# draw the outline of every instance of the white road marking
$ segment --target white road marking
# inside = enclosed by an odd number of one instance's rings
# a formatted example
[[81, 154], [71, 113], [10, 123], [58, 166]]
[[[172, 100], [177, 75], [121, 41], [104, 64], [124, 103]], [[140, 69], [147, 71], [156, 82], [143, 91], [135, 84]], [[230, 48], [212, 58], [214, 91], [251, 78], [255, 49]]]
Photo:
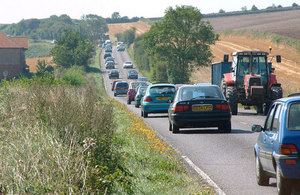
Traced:
[[227, 194], [223, 191], [221, 189], [209, 176], [193, 163], [188, 157], [184, 156], [181, 157], [197, 172], [204, 180], [206, 180], [207, 183], [215, 188], [216, 193], [220, 195], [225, 195]]
[[243, 122], [239, 122], [242, 124], [247, 125], [249, 123]]

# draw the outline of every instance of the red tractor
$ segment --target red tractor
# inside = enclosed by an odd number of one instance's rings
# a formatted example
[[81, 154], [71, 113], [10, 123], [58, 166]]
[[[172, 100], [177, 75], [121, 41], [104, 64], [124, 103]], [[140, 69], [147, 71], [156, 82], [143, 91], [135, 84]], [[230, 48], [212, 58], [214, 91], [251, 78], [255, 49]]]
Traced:
[[[224, 62], [216, 63], [212, 64], [212, 84], [219, 85], [227, 99], [228, 99], [231, 109], [233, 115], [237, 115], [238, 109], [238, 103], [240, 103], [246, 107], [255, 106], [258, 114], [267, 114], [269, 107], [273, 100], [277, 99], [282, 97], [282, 88], [280, 83], [277, 83], [276, 76], [272, 67], [272, 62], [267, 62], [268, 60], [269, 53], [262, 51], [241, 51], [232, 53], [232, 62], [228, 62], [228, 55], [224, 55]], [[281, 61], [281, 56], [277, 55], [276, 60], [279, 64]], [[270, 56], [272, 61], [274, 56]]]

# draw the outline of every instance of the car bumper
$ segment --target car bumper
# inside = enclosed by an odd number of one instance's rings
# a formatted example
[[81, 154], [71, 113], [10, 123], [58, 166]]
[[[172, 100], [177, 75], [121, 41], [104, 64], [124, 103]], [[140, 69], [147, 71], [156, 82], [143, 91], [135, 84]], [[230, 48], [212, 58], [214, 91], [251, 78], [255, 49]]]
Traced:
[[[282, 175], [284, 178], [293, 179], [300, 179], [300, 157], [296, 155], [290, 156], [292, 155], [285, 155], [275, 154], [274, 157], [281, 170]], [[287, 164], [286, 161], [288, 160], [295, 160], [296, 162], [296, 164]]]
[[148, 113], [167, 113], [170, 105], [169, 103], [155, 103], [151, 104], [143, 104], [142, 107], [143, 110]]
[[217, 114], [210, 113], [212, 114], [207, 113], [202, 115], [203, 114], [200, 115], [196, 113], [172, 113], [170, 116], [173, 124], [175, 124], [180, 127], [217, 127], [223, 124], [226, 122], [231, 120], [231, 114], [229, 113], [215, 113]]
[[137, 76], [128, 76], [128, 79], [137, 79], [139, 77]]

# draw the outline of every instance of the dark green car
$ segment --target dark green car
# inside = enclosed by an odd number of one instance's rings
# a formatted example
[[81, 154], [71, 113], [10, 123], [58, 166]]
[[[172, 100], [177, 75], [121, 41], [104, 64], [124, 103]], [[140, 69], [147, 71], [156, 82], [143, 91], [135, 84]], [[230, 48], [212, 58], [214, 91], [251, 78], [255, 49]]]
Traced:
[[141, 104], [141, 100], [144, 95], [147, 88], [147, 86], [140, 86], [137, 88], [137, 92], [135, 98], [135, 107], [138, 108]]

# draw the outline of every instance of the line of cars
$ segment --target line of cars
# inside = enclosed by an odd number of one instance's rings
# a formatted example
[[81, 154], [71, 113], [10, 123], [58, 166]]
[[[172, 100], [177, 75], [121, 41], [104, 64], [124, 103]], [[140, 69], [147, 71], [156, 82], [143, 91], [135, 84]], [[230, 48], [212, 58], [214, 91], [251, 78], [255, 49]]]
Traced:
[[[136, 108], [141, 107], [141, 116], [147, 118], [149, 114], [162, 113], [168, 113], [169, 130], [177, 134], [181, 128], [190, 128], [217, 127], [219, 132], [227, 133], [231, 133], [231, 110], [227, 100], [224, 96], [221, 90], [217, 85], [207, 84], [184, 85], [162, 84], [151, 84], [141, 81], [138, 82], [146, 84], [136, 84], [134, 80], [128, 85], [128, 89], [123, 92], [127, 94], [127, 104], [131, 104], [134, 100]], [[294, 187], [300, 184], [300, 93], [293, 96], [295, 97], [282, 98], [274, 101], [270, 108], [266, 118], [264, 126], [252, 125], [252, 132], [259, 132], [258, 140], [254, 147], [257, 183], [262, 186], [269, 185], [269, 179], [274, 176], [277, 180], [277, 186], [278, 194], [291, 194]]]

